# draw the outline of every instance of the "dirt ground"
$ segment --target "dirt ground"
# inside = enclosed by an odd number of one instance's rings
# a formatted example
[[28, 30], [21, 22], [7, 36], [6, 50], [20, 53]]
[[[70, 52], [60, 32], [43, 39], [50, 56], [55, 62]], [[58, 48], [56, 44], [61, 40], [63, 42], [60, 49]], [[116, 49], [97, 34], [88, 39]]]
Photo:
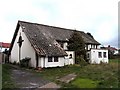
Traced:
[[12, 65], [13, 69], [12, 67], [12, 73], [11, 71], [12, 75], [12, 80], [15, 82], [16, 86], [17, 87], [22, 89], [29, 88], [34, 88], [36, 90], [38, 89], [39, 90], [38, 88], [43, 88], [41, 87], [46, 88], [57, 88], [58, 87], [59, 89], [59, 86], [58, 86], [54, 83], [44, 79], [43, 78], [38, 76], [33, 73], [29, 72], [31, 71], [20, 69], [22, 68], [17, 67]]

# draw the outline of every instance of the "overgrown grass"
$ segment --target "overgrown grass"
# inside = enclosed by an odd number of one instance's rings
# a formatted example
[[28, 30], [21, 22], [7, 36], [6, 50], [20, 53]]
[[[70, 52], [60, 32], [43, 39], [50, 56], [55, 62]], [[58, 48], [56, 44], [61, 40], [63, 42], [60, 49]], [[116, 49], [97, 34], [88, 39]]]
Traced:
[[[117, 76], [120, 75], [120, 74], [118, 74], [118, 63], [115, 62], [117, 61], [113, 61], [111, 60], [109, 64], [92, 65], [90, 64], [86, 66], [82, 67], [81, 67], [78, 65], [67, 66], [59, 68], [50, 68], [44, 69], [40, 72], [37, 72], [37, 75], [44, 77], [46, 79], [56, 82], [58, 84], [62, 85], [63, 88], [77, 87], [82, 88], [84, 87], [91, 88], [89, 87], [94, 88], [92, 87], [97, 88], [118, 88], [118, 86], [120, 83], [118, 79], [119, 77]], [[69, 83], [68, 84], [62, 83], [58, 81], [57, 80], [57, 79], [66, 75], [70, 74], [71, 73], [75, 73], [77, 74], [77, 78]]]
[[[81, 69], [79, 73], [77, 73], [78, 77], [81, 78], [89, 79], [95, 81], [100, 81], [95, 83], [97, 84], [96, 88], [117, 88], [118, 86], [118, 66], [115, 64], [102, 64], [100, 65], [89, 65], [85, 67], [83, 68], [85, 69]], [[90, 82], [87, 82], [84, 84], [88, 83]]]
[[[120, 77], [119, 79], [120, 72], [118, 68], [119, 63], [116, 63], [120, 61], [116, 61], [119, 59], [117, 59], [113, 61], [113, 59], [112, 61], [111, 59], [109, 64], [104, 64], [96, 65], [92, 64], [92, 65], [90, 64], [86, 66], [81, 67], [80, 65], [73, 65], [61, 67], [54, 68], [50, 68], [44, 69], [41, 71], [39, 72], [35, 72], [37, 71], [32, 70], [32, 72], [37, 74], [39, 76], [61, 85], [64, 88], [71, 88], [75, 87], [82, 88], [118, 88], [120, 84]], [[5, 64], [3, 66], [3, 72], [2, 77], [3, 75], [3, 80], [2, 85], [3, 83], [3, 88], [14, 88], [14, 82], [13, 84], [10, 76], [11, 74], [11, 70], [9, 65]], [[76, 79], [67, 84], [65, 83], [63, 83], [57, 80], [58, 79], [66, 75], [70, 74], [71, 73], [75, 73], [77, 75]]]
[[15, 86], [11, 78], [11, 66], [10, 68], [9, 64], [3, 64], [2, 67], [2, 87], [3, 89], [8, 88], [15, 88]]
[[56, 79], [60, 78], [68, 74], [73, 73], [79, 71], [80, 67], [73, 66], [69, 65], [71, 66], [58, 67], [54, 68], [50, 68], [42, 69], [42, 71], [41, 72], [37, 72], [36, 71], [37, 75], [41, 76], [46, 79], [47, 77], [47, 79], [52, 81], [56, 81]]
[[112, 63], [120, 63], [120, 58], [115, 58], [117, 59], [110, 59], [109, 62]]

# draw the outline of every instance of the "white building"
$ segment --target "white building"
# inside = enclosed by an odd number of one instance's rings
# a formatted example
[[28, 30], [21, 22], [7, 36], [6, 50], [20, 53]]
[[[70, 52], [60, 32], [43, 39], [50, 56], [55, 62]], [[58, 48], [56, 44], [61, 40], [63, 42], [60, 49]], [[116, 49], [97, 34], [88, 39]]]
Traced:
[[[75, 30], [66, 29], [64, 28], [56, 27], [40, 24], [27, 22], [21, 21], [19, 21], [16, 28], [11, 44], [11, 46], [9, 50], [9, 57], [10, 57], [9, 61], [13, 63], [14, 62], [15, 62], [19, 63], [19, 59], [20, 60], [26, 57], [30, 57], [31, 59], [29, 63], [30, 66], [33, 67], [39, 67], [43, 68], [52, 67], [61, 67], [65, 65], [74, 64], [75, 62], [75, 56], [74, 51], [68, 51], [67, 47], [68, 41], [71, 36]], [[87, 34], [81, 31], [78, 31], [82, 36], [86, 44], [86, 49], [89, 50], [92, 48], [96, 48], [97, 49], [100, 44], [94, 38]], [[20, 38], [23, 40], [22, 45], [20, 49], [19, 48], [18, 42]]]
[[91, 50], [87, 52], [87, 58], [91, 64], [97, 64], [104, 63], [108, 63], [108, 50], [106, 49], [91, 49]]

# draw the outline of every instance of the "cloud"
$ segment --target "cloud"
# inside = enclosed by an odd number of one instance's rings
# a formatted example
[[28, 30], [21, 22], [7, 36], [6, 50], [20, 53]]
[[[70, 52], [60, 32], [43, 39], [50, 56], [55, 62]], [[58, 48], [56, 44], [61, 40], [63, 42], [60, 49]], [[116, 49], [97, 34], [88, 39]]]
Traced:
[[7, 36], [1, 35], [0, 37], [0, 41], [10, 42], [12, 39], [13, 34], [16, 26], [17, 21], [20, 20], [28, 21], [33, 22], [50, 25], [55, 26], [80, 30], [86, 32], [90, 32], [95, 38], [97, 40], [100, 42], [108, 42], [116, 38], [117, 29], [118, 11], [118, 1], [120, 0], [1, 0], [0, 3], [0, 12], [1, 10], [0, 19], [0, 25], [1, 23], [0, 30], [1, 28], [0, 33], [5, 33], [6, 35]]

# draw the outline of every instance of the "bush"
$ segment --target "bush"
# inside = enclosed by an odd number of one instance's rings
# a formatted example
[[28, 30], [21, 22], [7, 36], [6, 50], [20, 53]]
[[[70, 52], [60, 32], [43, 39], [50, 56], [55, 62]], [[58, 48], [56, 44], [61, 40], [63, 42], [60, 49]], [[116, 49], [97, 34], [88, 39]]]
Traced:
[[81, 67], [84, 66], [86, 66], [88, 64], [82, 57], [78, 57], [76, 58], [76, 62], [78, 65], [79, 63]]
[[18, 63], [15, 61], [11, 64], [16, 65]]
[[26, 57], [21, 60], [20, 61], [20, 66], [23, 67], [29, 67], [29, 62], [31, 59], [32, 58]]

